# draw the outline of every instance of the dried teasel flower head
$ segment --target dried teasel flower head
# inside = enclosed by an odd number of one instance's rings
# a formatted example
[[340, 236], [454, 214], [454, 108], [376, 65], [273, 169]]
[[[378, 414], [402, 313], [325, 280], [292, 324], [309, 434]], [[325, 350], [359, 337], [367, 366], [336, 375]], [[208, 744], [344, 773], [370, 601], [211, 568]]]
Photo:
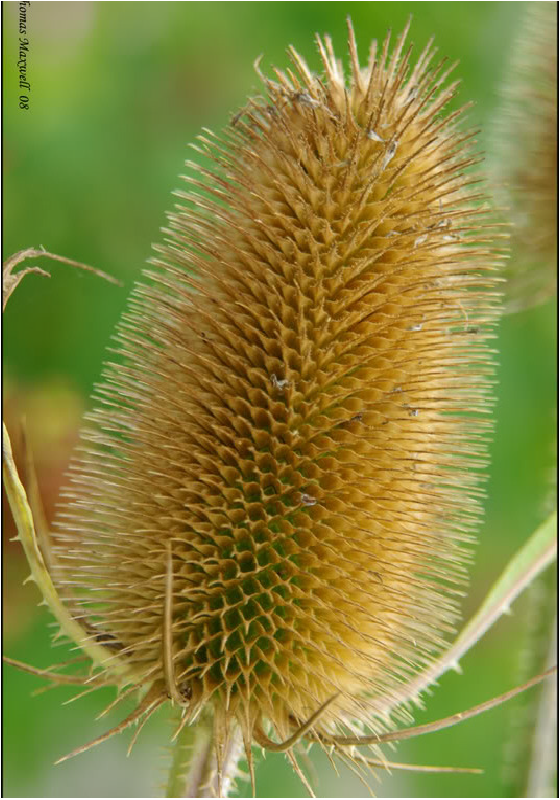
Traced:
[[512, 243], [512, 260], [508, 272], [508, 309], [513, 311], [543, 302], [555, 295], [557, 283], [558, 200], [558, 24], [556, 3], [529, 3], [522, 19], [521, 28], [503, 89], [503, 103], [494, 134], [494, 161], [500, 180], [504, 185], [504, 204], [508, 206], [513, 224]]
[[379, 52], [373, 44], [366, 68], [360, 67], [351, 26], [349, 83], [327, 37], [317, 41], [324, 72], [319, 78], [292, 49], [293, 68], [263, 79], [267, 97], [252, 99], [220, 139], [207, 131], [194, 148], [211, 166], [191, 164], [190, 191], [178, 193], [183, 203], [169, 217], [168, 237], [144, 283], [136, 287], [118, 331], [120, 362], [108, 364], [66, 493], [67, 504], [59, 516], [54, 575], [69, 608], [77, 609], [91, 635], [111, 651], [133, 685], [149, 689], [141, 713], [170, 698], [183, 707], [185, 723], [212, 708], [218, 732], [239, 725], [248, 752], [252, 741], [268, 746], [297, 732], [323, 742], [338, 731], [386, 730], [395, 720], [386, 712], [401, 696], [408, 679], [435, 658], [455, 624], [470, 542], [479, 516], [477, 467], [485, 460], [491, 365], [487, 341], [497, 314], [496, 271], [500, 256], [470, 167], [479, 161], [471, 149], [473, 135], [456, 127], [462, 111], [442, 115], [455, 92], [445, 60], [435, 65], [431, 42], [411, 67], [403, 32], [390, 56], [388, 36]]

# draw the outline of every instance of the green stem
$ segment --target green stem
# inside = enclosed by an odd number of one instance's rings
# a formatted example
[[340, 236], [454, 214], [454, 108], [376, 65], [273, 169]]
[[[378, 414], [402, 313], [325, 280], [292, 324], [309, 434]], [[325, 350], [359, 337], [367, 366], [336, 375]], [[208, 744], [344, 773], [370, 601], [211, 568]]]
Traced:
[[[556, 746], [556, 682], [551, 680], [550, 685], [544, 684], [531, 696], [510, 708], [510, 718], [505, 746], [504, 791], [506, 797], [552, 797], [557, 759]], [[520, 618], [520, 631], [523, 635], [519, 656], [518, 680], [525, 680], [527, 676], [553, 665], [556, 659], [556, 611], [557, 585], [555, 569], [547, 569], [532, 586], [523, 608], [524, 618]]]
[[177, 737], [167, 785], [166, 797], [191, 797], [196, 798], [219, 797], [227, 797], [237, 772], [237, 766], [241, 751], [241, 742], [238, 729], [233, 728], [221, 743], [222, 753], [220, 774], [218, 773], [216, 735], [212, 710], [207, 709], [198, 718], [196, 724], [184, 727]]
[[[557, 745], [558, 697], [556, 681], [549, 681], [541, 690], [534, 730], [530, 766], [525, 796], [536, 798], [554, 796], [557, 770]], [[555, 617], [551, 626], [548, 658], [547, 664], [553, 663], [557, 656], [557, 618]]]

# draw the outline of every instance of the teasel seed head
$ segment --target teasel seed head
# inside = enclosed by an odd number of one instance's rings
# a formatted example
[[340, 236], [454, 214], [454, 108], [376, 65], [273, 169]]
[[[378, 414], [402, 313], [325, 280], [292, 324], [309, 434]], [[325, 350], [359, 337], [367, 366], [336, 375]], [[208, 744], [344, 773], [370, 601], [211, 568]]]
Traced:
[[408, 679], [436, 657], [456, 623], [471, 542], [480, 516], [478, 467], [485, 463], [492, 366], [488, 340], [498, 312], [496, 233], [477, 185], [473, 136], [458, 126], [462, 111], [442, 114], [457, 89], [445, 60], [435, 64], [431, 41], [412, 67], [403, 31], [391, 56], [388, 35], [380, 51], [372, 44], [367, 67], [360, 67], [351, 25], [349, 84], [327, 38], [317, 40], [324, 73], [319, 78], [291, 48], [292, 68], [262, 78], [266, 95], [250, 100], [219, 139], [206, 130], [194, 148], [209, 164], [189, 163], [190, 174], [146, 280], [136, 286], [117, 332], [119, 361], [107, 364], [79, 453], [72, 466], [66, 504], [59, 514], [56, 580], [70, 607], [82, 608], [93, 635], [106, 637], [134, 683], [183, 706], [185, 723], [212, 707], [218, 726], [240, 725], [245, 744], [290, 737], [310, 718], [305, 735], [313, 741], [337, 732], [386, 729], [395, 719], [386, 713]]
[[557, 52], [558, 36], [557, 5], [545, 3], [530, 3], [522, 17], [520, 31], [506, 80], [502, 89], [503, 101], [494, 132], [494, 159], [498, 180], [504, 184], [503, 201], [508, 208], [513, 223], [512, 242], [512, 260], [508, 270], [508, 310], [513, 311], [546, 301], [556, 293], [557, 279], [558, 203], [558, 56]]

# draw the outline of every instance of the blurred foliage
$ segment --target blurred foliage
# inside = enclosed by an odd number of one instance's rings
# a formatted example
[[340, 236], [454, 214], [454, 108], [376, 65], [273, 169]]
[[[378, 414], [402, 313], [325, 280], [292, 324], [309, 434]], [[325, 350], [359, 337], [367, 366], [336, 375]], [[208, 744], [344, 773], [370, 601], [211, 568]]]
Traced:
[[[440, 53], [461, 61], [455, 73], [463, 80], [458, 104], [475, 99], [469, 122], [488, 132], [524, 2], [395, 2], [139, 3], [43, 2], [28, 6], [30, 110], [18, 109], [17, 2], [4, 6], [4, 257], [24, 247], [44, 245], [48, 250], [97, 266], [124, 280], [124, 290], [61, 265], [43, 263], [53, 278], [29, 277], [11, 299], [4, 325], [4, 369], [19, 412], [10, 403], [12, 424], [24, 406], [35, 422], [30, 438], [37, 454], [49, 510], [62, 472], [60, 448], [40, 432], [50, 419], [67, 456], [77, 428], [76, 409], [83, 407], [98, 376], [112, 329], [163, 225], [183, 159], [193, 157], [186, 147], [204, 125], [219, 131], [252, 92], [261, 92], [251, 62], [263, 52], [263, 67], [287, 65], [286, 46], [291, 43], [318, 70], [314, 32], [331, 32], [337, 53], [346, 60], [346, 14], [353, 18], [361, 59], [365, 61], [371, 38], [383, 38], [389, 26], [397, 34], [412, 12], [411, 40], [417, 53], [434, 33]], [[500, 329], [495, 441], [492, 454], [486, 519], [477, 548], [465, 616], [473, 612], [502, 566], [543, 517], [553, 459], [555, 390], [554, 357], [555, 308], [551, 304], [504, 319]], [[122, 736], [56, 768], [52, 761], [116, 723], [123, 713], [93, 722], [111, 697], [95, 693], [64, 707], [73, 692], [66, 688], [29, 697], [43, 681], [7, 668], [4, 674], [4, 793], [11, 797], [151, 796], [161, 793], [166, 761], [160, 756], [170, 734], [165, 711], [149, 722], [129, 760], [125, 759], [128, 736]], [[501, 767], [510, 711], [500, 707], [487, 716], [399, 746], [394, 760], [428, 764], [482, 767], [484, 776], [396, 773], [372, 784], [377, 796], [458, 797], [502, 797]], [[418, 724], [466, 708], [513, 686], [520, 643], [515, 616], [502, 621], [462, 662], [464, 675], [447, 674], [428, 700], [429, 711], [416, 714]], [[25, 570], [17, 544], [5, 554], [5, 650], [13, 657], [44, 667], [67, 656], [67, 647], [51, 648], [47, 612], [34, 606], [38, 599], [34, 585], [20, 586]], [[300, 796], [303, 790], [283, 756], [269, 756], [257, 769], [259, 796]], [[368, 796], [365, 788], [346, 770], [337, 778], [322, 755], [312, 753], [318, 770], [318, 796]]]

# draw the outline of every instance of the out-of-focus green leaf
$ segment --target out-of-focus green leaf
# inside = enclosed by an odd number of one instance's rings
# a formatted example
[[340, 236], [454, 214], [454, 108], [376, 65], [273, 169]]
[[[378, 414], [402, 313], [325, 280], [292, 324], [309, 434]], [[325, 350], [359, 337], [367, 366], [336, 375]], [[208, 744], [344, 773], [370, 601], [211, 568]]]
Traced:
[[[9, 434], [3, 424], [3, 473], [4, 485], [18, 532], [18, 536], [24, 549], [31, 571], [31, 576], [42, 594], [45, 602], [59, 623], [63, 632], [99, 665], [107, 660], [107, 650], [100, 645], [94, 643], [85, 633], [83, 628], [71, 616], [61, 600], [48, 572], [42, 555], [38, 547], [32, 515], [25, 490], [20, 480], [13, 458]], [[118, 667], [113, 659], [114, 669], [118, 672]]]
[[459, 661], [482, 637], [503, 614], [509, 613], [511, 605], [520, 593], [553, 561], [557, 554], [557, 514], [553, 513], [529, 538], [525, 544], [517, 551], [491, 589], [477, 612], [467, 624], [456, 640], [441, 658], [407, 684], [399, 701], [415, 698], [451, 668], [460, 671]]
[[[38, 545], [33, 516], [24, 487], [20, 479], [13, 457], [10, 438], [4, 423], [2, 452], [4, 485], [10, 506], [18, 532], [18, 537], [22, 544], [31, 572], [30, 578], [35, 582], [45, 602], [59, 623], [63, 632], [85, 652], [97, 664], [103, 664], [108, 658], [106, 649], [92, 641], [62, 602], [46, 566], [44, 558]], [[44, 256], [93, 273], [114, 283], [120, 282], [105, 273], [83, 264], [39, 249], [30, 248], [19, 252], [4, 261], [2, 274], [3, 306], [4, 311], [8, 300], [23, 278], [33, 272], [49, 277], [48, 273], [36, 267], [29, 267], [17, 273], [13, 272], [14, 268], [28, 258]], [[112, 656], [112, 670], [118, 674], [125, 671]]]
[[557, 554], [557, 516], [554, 512], [531, 536], [510, 561], [500, 577], [493, 586], [476, 614], [465, 627], [452, 647], [446, 657], [448, 663], [447, 669], [452, 668], [467, 651], [482, 637], [502, 614], [509, 613], [510, 606], [520, 593], [553, 561]]

